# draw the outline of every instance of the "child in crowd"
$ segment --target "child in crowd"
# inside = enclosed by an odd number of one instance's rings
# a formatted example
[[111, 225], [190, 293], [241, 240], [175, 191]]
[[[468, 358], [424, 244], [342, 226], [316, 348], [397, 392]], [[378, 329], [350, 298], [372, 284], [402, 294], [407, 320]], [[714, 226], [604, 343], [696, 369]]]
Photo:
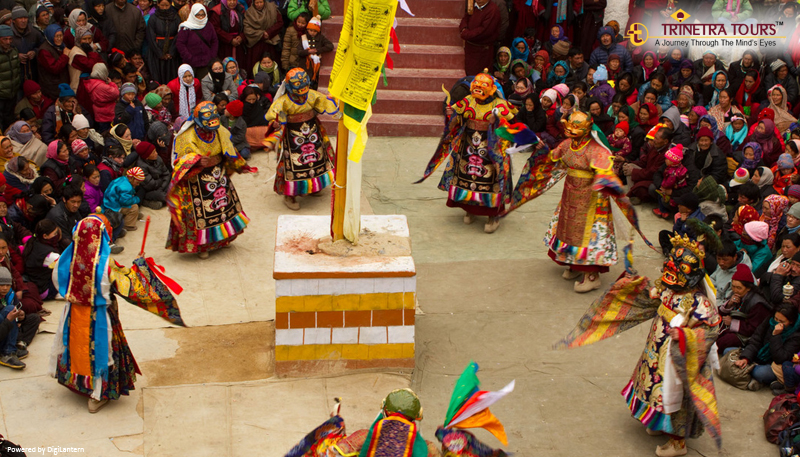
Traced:
[[225, 113], [228, 120], [227, 126], [231, 133], [231, 140], [234, 146], [243, 158], [249, 159], [251, 155], [250, 146], [247, 140], [246, 135], [247, 126], [242, 117], [243, 107], [243, 102], [239, 100], [235, 100], [227, 104]]
[[297, 54], [300, 58], [305, 58], [305, 69], [311, 80], [311, 88], [316, 89], [318, 85], [318, 78], [322, 55], [333, 51], [333, 43], [321, 33], [321, 21], [319, 16], [310, 19], [306, 27], [306, 34], [302, 35], [298, 45]]
[[675, 207], [672, 196], [675, 191], [688, 186], [686, 179], [689, 170], [681, 163], [684, 157], [683, 150], [683, 146], [677, 145], [669, 149], [665, 154], [666, 161], [665, 162], [661, 187], [658, 192], [659, 194], [659, 207], [653, 209], [653, 213], [662, 218], [669, 218]]
[[125, 176], [122, 176], [112, 181], [104, 193], [103, 206], [103, 212], [112, 224], [114, 239], [122, 237], [129, 231], [133, 231], [137, 230], [136, 224], [139, 218], [139, 210], [138, 206], [140, 200], [136, 193], [135, 188], [139, 186], [145, 179], [144, 171], [138, 167], [133, 167], [126, 172]]
[[784, 189], [792, 184], [792, 180], [796, 173], [795, 165], [790, 154], [784, 153], [780, 155], [776, 164], [772, 169], [774, 176], [773, 186], [776, 192], [784, 196]]
[[136, 146], [136, 151], [139, 157], [136, 163], [137, 167], [142, 169], [144, 173], [144, 179], [136, 189], [137, 193], [142, 205], [155, 210], [163, 208], [166, 201], [166, 195], [169, 185], [171, 177], [171, 173], [158, 154], [154, 145], [148, 142], [143, 141]]
[[157, 121], [168, 123], [171, 119], [169, 112], [165, 107], [163, 103], [162, 97], [154, 92], [150, 92], [144, 97], [145, 105], [145, 110], [147, 113], [150, 123]]
[[88, 164], [83, 169], [82, 174], [84, 178], [84, 198], [91, 212], [95, 212], [102, 209], [103, 197], [103, 192], [100, 186], [100, 173], [96, 165]]
[[623, 121], [618, 123], [615, 127], [613, 134], [607, 137], [610, 146], [614, 154], [614, 172], [624, 180], [625, 178], [624, 174], [622, 174], [622, 166], [625, 161], [625, 158], [630, 155], [632, 148], [631, 142], [627, 135], [629, 132], [629, 125], [627, 121]]

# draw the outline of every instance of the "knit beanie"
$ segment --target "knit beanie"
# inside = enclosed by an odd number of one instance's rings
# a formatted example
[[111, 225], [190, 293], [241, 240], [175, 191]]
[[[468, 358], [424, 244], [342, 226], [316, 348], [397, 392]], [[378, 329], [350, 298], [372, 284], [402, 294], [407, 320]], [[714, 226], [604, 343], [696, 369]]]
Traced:
[[72, 125], [76, 130], [80, 130], [86, 128], [90, 128], [90, 126], [88, 120], [85, 116], [81, 114], [78, 114], [73, 117]]
[[787, 214], [799, 219], [800, 219], [800, 202], [796, 203], [789, 208], [786, 213]]
[[606, 68], [605, 65], [601, 64], [602, 65], [599, 65], [593, 76], [594, 82], [598, 83], [601, 81], [607, 81], [608, 79], [608, 73]]
[[12, 14], [10, 10], [6, 9], [2, 9], [1, 11], [0, 9], [0, 23], [3, 23], [7, 21], [12, 19]]
[[541, 98], [545, 98], [546, 97], [551, 100], [551, 102], [555, 104], [557, 99], [557, 92], [553, 89], [546, 89], [542, 94]]
[[145, 159], [150, 156], [151, 153], [156, 149], [153, 144], [145, 141], [140, 141], [135, 148], [136, 151], [140, 158]]
[[736, 271], [730, 280], [736, 280], [742, 282], [754, 284], [756, 281], [751, 269], [747, 265], [743, 263], [739, 263], [736, 267]]
[[774, 122], [775, 115], [775, 111], [771, 108], [768, 107], [763, 109], [758, 113], [757, 120], [760, 121], [766, 119], [773, 120]]
[[132, 93], [136, 94], [137, 90], [135, 85], [132, 83], [125, 83], [121, 86], [120, 91], [120, 96], [123, 96], [128, 93]]
[[790, 169], [794, 168], [794, 163], [792, 158], [790, 154], [786, 153], [781, 153], [777, 161], [778, 169]]
[[800, 185], [790, 185], [786, 192], [786, 196], [789, 197], [793, 197], [799, 199], [800, 199]]
[[312, 30], [316, 30], [318, 33], [321, 29], [321, 21], [320, 16], [315, 16], [308, 21], [306, 28]]
[[629, 134], [629, 124], [627, 121], [623, 121], [616, 124], [615, 129], [622, 129], [626, 136]]
[[775, 72], [782, 67], [787, 65], [784, 61], [780, 59], [776, 59], [770, 64], [770, 68], [774, 74], [774, 72]]
[[11, 12], [12, 12], [12, 19], [15, 19], [24, 18], [28, 16], [28, 14], [24, 7], [20, 5], [15, 5], [17, 6], [14, 6]]
[[77, 154], [80, 151], [84, 149], [88, 149], [87, 145], [84, 141], [80, 139], [76, 139], [71, 143], [71, 147], [73, 154]]
[[10, 271], [6, 268], [0, 268], [0, 285], [12, 285], [12, 277]]
[[691, 192], [686, 192], [677, 199], [677, 204], [688, 208], [693, 211], [699, 207], [700, 202], [699, 198], [695, 193]]
[[688, 97], [693, 102], [694, 92], [692, 89], [689, 85], [684, 85], [686, 86], [681, 87], [679, 94], [680, 97], [680, 95], [684, 95]]
[[706, 127], [701, 127], [698, 132], [696, 136], [698, 140], [702, 137], [708, 137], [712, 139], [713, 142], [714, 138], [714, 135], [710, 128]]
[[693, 106], [691, 110], [699, 117], [701, 117], [707, 115], [707, 111], [704, 107], [700, 106]]
[[0, 37], [13, 37], [13, 32], [10, 26], [6, 25], [0, 25]]
[[738, 168], [734, 173], [734, 177], [729, 183], [729, 187], [735, 187], [744, 184], [748, 182], [750, 178], [748, 170], [744, 168]]
[[563, 82], [552, 87], [562, 98], [567, 96], [568, 95], [570, 91], [569, 87], [565, 84]]
[[29, 97], [35, 93], [41, 90], [41, 86], [36, 82], [30, 79], [28, 79], [23, 82], [23, 92], [25, 97]]
[[151, 92], [146, 95], [145, 95], [144, 99], [145, 103], [149, 108], [154, 109], [158, 104], [162, 102], [162, 97], [157, 94], [153, 92]]
[[567, 40], [563, 40], [558, 42], [552, 46], [554, 56], [555, 55], [562, 56], [566, 56], [568, 53], [570, 48], [570, 44]]
[[[76, 95], [74, 91], [70, 86], [70, 85], [66, 83], [62, 83], [58, 85], [59, 94], [59, 98], [71, 97], [75, 97]], [[4, 26], [0, 26], [1, 29]]]
[[671, 148], [664, 154], [666, 159], [676, 163], [680, 163], [683, 159], [684, 156], [683, 151], [683, 145], [676, 145]]
[[136, 181], [140, 182], [144, 181], [145, 177], [144, 172], [141, 167], [132, 167], [126, 172], [126, 176], [132, 178]]
[[756, 242], [760, 242], [764, 240], [768, 237], [769, 232], [769, 228], [768, 223], [761, 221], [752, 221], [744, 224], [744, 229], [747, 234], [752, 240]]
[[239, 99], [232, 101], [227, 104], [226, 109], [232, 116], [237, 118], [242, 116], [243, 108], [243, 102]]

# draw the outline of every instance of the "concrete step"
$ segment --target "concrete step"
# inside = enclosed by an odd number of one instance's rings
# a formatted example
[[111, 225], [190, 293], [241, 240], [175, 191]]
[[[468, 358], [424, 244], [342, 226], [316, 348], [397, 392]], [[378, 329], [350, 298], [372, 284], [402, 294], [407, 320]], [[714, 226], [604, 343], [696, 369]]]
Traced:
[[[428, 69], [404, 68], [386, 69], [388, 84], [387, 90], [400, 90], [441, 92], [442, 84], [448, 91], [455, 84], [453, 83], [466, 76], [462, 66], [455, 69]], [[330, 80], [331, 66], [320, 68], [320, 86], [327, 86]], [[378, 83], [378, 89], [384, 87], [382, 81]]]
[[[423, 44], [453, 46], [463, 46], [458, 27], [461, 19], [410, 17], [398, 17], [396, 30], [401, 47], [413, 44]], [[325, 21], [323, 31], [326, 37], [334, 42], [338, 42], [343, 22], [343, 16], [337, 16]]]
[[[434, 115], [441, 114], [445, 97], [441, 91], [386, 90], [382, 88], [382, 83], [379, 83], [375, 105], [373, 105], [373, 113], [378, 114], [395, 114]], [[320, 87], [319, 90], [324, 93], [328, 94], [327, 87]]]
[[[456, 18], [460, 20], [465, 15], [466, 3], [464, 0], [406, 0], [409, 8], [415, 17], [428, 18]], [[329, 0], [332, 16], [342, 16], [344, 13], [344, 0]], [[410, 17], [398, 5], [396, 17]]]
[[[423, 45], [418, 44], [414, 45], [409, 45], [401, 46], [401, 52], [398, 54], [393, 51], [391, 47], [389, 53], [393, 61], [395, 68], [408, 68], [463, 69], [465, 59], [463, 46]], [[322, 66], [332, 66], [335, 59], [335, 52], [331, 52], [323, 55], [322, 60]], [[333, 44], [338, 47], [338, 41]]]
[[[368, 124], [368, 135], [379, 136], [408, 137], [441, 137], [444, 127], [444, 115], [421, 115], [399, 114], [375, 114], [371, 118]], [[338, 121], [329, 116], [322, 116], [321, 119], [329, 135], [335, 135]]]

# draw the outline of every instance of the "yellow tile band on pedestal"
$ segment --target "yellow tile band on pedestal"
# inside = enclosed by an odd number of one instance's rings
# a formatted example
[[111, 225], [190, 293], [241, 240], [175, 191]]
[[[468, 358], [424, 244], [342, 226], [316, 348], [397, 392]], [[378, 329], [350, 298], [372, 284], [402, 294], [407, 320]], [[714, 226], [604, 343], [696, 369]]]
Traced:
[[276, 298], [276, 313], [301, 312], [334, 311], [381, 310], [415, 309], [415, 292], [398, 292], [392, 293], [357, 294], [331, 295], [282, 296]]
[[350, 344], [305, 345], [301, 346], [276, 346], [275, 353], [276, 361], [321, 360], [364, 360], [414, 358], [414, 343], [404, 343], [402, 344], [386, 344], [372, 345]]

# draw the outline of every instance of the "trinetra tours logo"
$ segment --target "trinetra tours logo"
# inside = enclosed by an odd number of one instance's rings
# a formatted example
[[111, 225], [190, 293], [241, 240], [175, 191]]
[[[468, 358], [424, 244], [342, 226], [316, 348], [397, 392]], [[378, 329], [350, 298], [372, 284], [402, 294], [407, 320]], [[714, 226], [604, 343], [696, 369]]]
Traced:
[[[786, 37], [777, 35], [780, 30], [781, 21], [776, 21], [772, 23], [758, 23], [753, 20], [737, 23], [724, 22], [714, 23], [684, 23], [692, 16], [679, 8], [670, 17], [678, 23], [660, 23], [654, 22], [649, 25], [656, 30], [649, 30], [645, 24], [639, 23], [630, 24], [625, 37], [634, 46], [642, 46], [649, 43], [653, 47], [671, 46], [680, 47], [738, 47], [742, 46], [766, 48], [777, 47]], [[660, 33], [660, 36], [652, 36], [651, 33]]]

